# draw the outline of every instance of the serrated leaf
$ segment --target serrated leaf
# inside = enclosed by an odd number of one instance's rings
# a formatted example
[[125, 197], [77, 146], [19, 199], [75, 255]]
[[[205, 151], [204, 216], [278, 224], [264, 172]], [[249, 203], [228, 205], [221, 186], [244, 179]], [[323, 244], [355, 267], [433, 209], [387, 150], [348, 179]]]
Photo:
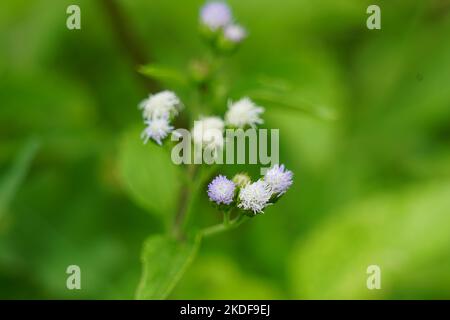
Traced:
[[198, 237], [190, 241], [183, 242], [173, 239], [168, 236], [157, 235], [149, 238], [144, 244], [141, 257], [143, 268], [141, 279], [136, 294], [136, 299], [165, 299], [170, 293], [194, 258], [198, 249], [200, 242], [200, 238]]
[[131, 130], [124, 135], [120, 148], [120, 156], [119, 163], [121, 175], [127, 191], [137, 203], [151, 212], [159, 215], [164, 216], [168, 219], [174, 215], [180, 187], [181, 169], [172, 162], [168, 150], [150, 141], [146, 144], [141, 141], [139, 130]]

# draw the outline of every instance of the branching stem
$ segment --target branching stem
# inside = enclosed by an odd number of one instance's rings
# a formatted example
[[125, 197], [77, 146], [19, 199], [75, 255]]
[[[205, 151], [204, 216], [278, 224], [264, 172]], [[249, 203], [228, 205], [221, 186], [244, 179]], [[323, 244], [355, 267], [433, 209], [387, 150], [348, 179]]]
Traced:
[[201, 230], [200, 232], [202, 236], [203, 237], [207, 237], [211, 236], [227, 231], [234, 229], [241, 225], [243, 223], [249, 220], [249, 219], [246, 215], [240, 214], [239, 216], [225, 224], [225, 221], [224, 223], [215, 225]]

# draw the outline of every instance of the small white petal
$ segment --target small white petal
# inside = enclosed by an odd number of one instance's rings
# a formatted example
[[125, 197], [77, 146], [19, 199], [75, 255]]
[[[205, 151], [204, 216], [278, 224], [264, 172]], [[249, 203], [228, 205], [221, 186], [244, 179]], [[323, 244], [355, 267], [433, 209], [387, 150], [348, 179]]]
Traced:
[[144, 141], [145, 145], [149, 139], [153, 139], [157, 143], [162, 146], [162, 140], [166, 138], [170, 132], [174, 129], [168, 122], [167, 118], [159, 118], [151, 120], [146, 120], [145, 123], [147, 126], [141, 134], [141, 137]]
[[213, 148], [223, 148], [224, 139], [223, 138], [224, 124], [223, 120], [218, 117], [206, 117], [194, 122], [194, 126], [192, 130], [192, 137], [195, 144], [199, 144], [203, 146], [203, 147], [207, 146]]
[[151, 95], [146, 99], [139, 104], [139, 108], [143, 110], [143, 116], [145, 120], [160, 118], [169, 118], [178, 114], [182, 107], [181, 101], [174, 92], [170, 91], [163, 91], [158, 93]]
[[237, 43], [241, 42], [247, 35], [247, 33], [245, 29], [241, 26], [236, 24], [232, 24], [227, 26], [226, 26], [224, 30], [224, 34], [225, 38], [232, 42]]
[[243, 128], [246, 126], [254, 127], [258, 124], [262, 124], [263, 120], [259, 117], [264, 112], [264, 108], [258, 106], [252, 101], [249, 98], [245, 97], [234, 103], [229, 103], [228, 110], [225, 116], [225, 122], [229, 125], [239, 128]]
[[272, 190], [270, 186], [264, 180], [259, 180], [255, 182], [250, 184], [249, 184], [242, 188], [239, 194], [239, 202], [238, 207], [247, 210], [253, 211], [254, 214], [263, 213], [264, 208], [267, 206], [270, 199], [272, 195]]

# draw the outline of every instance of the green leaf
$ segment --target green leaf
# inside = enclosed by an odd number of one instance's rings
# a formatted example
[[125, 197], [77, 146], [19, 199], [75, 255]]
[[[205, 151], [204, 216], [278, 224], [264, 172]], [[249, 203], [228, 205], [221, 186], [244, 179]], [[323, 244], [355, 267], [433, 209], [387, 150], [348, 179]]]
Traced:
[[330, 121], [335, 120], [338, 118], [336, 110], [322, 103], [314, 103], [305, 98], [301, 88], [297, 88], [289, 82], [281, 79], [264, 77], [258, 79], [259, 85], [258, 89], [251, 89], [247, 94], [257, 102], [263, 105], [275, 108], [279, 108], [308, 115], [323, 120]]
[[[449, 240], [450, 220], [449, 210], [450, 206], [450, 182], [413, 187], [402, 192], [392, 192], [371, 197], [334, 214], [332, 218], [317, 227], [317, 231], [299, 243], [291, 260], [291, 269], [296, 298], [307, 299], [354, 299], [381, 298], [398, 299], [427, 298], [427, 293], [434, 298], [450, 298], [450, 276], [448, 272], [450, 265], [450, 244]], [[381, 269], [381, 290], [368, 290], [366, 286], [367, 277], [366, 270], [369, 265], [378, 265]]]
[[250, 92], [249, 96], [250, 96], [257, 102], [269, 106], [278, 108], [282, 108], [290, 111], [303, 113], [320, 119], [329, 121], [336, 120], [337, 116], [335, 112], [328, 107], [320, 105], [316, 105], [299, 97], [291, 96], [284, 94], [275, 93], [262, 90], [257, 90]]
[[18, 155], [12, 166], [6, 174], [2, 178], [0, 181], [0, 221], [6, 213], [10, 204], [20, 185], [24, 181], [26, 174], [35, 155], [38, 149], [39, 143], [33, 139], [29, 140]]
[[140, 282], [137, 289], [136, 299], [165, 299], [183, 275], [186, 269], [191, 263], [195, 256], [200, 244], [200, 237], [196, 237], [193, 241], [181, 242], [166, 236], [159, 235], [150, 237], [145, 243], [142, 252], [141, 258], [143, 265], [143, 270]]
[[127, 191], [138, 204], [153, 213], [164, 216], [168, 219], [172, 217], [175, 213], [182, 174], [180, 167], [174, 165], [171, 159], [170, 154], [166, 148], [157, 145], [150, 140], [146, 145], [141, 141], [139, 130], [131, 130], [124, 135], [120, 148], [119, 164], [121, 175]]
[[154, 79], [168, 85], [186, 85], [188, 82], [188, 78], [181, 72], [173, 68], [153, 64], [140, 67], [138, 71], [142, 74], [152, 79]]

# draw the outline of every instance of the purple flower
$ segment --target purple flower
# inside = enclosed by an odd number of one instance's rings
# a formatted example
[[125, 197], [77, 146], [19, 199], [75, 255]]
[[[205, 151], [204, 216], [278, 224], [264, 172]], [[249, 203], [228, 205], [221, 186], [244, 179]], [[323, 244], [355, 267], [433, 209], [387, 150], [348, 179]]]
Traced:
[[224, 30], [224, 35], [226, 39], [234, 43], [238, 43], [242, 41], [247, 35], [247, 33], [245, 29], [241, 26], [236, 24], [230, 24], [232, 25], [227, 25]]
[[202, 7], [200, 13], [200, 19], [203, 24], [209, 27], [213, 31], [218, 29], [227, 25], [231, 22], [232, 18], [231, 10], [228, 5], [224, 2], [209, 2]]
[[207, 192], [210, 200], [218, 204], [223, 204], [228, 205], [232, 203], [233, 201], [236, 186], [233, 182], [222, 175], [220, 175], [213, 179], [213, 180], [208, 186], [208, 190]]
[[278, 194], [279, 197], [286, 192], [292, 184], [293, 173], [290, 171], [285, 169], [284, 165], [278, 166], [280, 165], [276, 164], [270, 169], [266, 173], [264, 179], [270, 186], [274, 194]]

